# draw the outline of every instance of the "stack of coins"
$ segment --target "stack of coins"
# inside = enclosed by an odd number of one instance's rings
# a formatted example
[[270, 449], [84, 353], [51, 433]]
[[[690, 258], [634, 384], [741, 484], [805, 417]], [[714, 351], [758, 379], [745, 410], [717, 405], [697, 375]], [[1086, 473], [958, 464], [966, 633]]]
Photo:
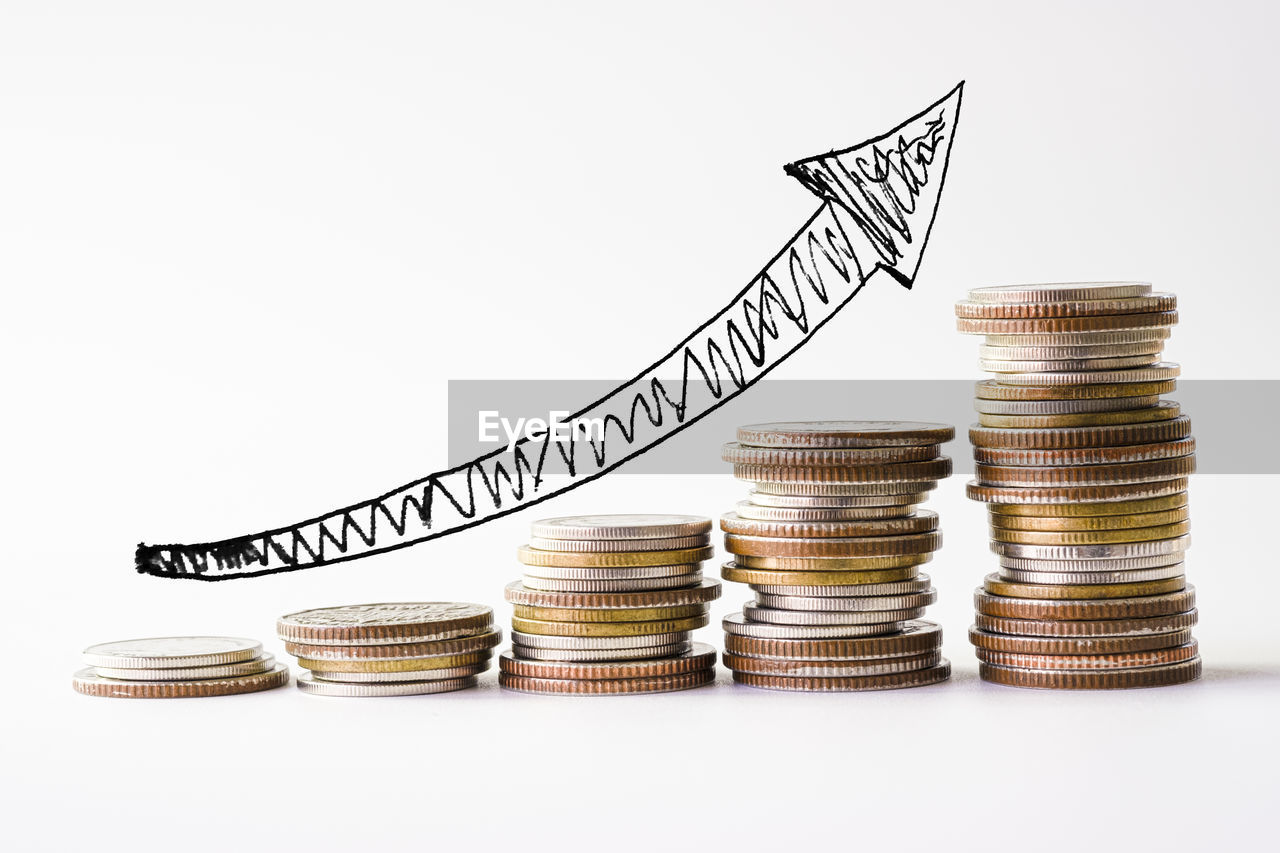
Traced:
[[735, 558], [721, 569], [723, 579], [750, 584], [756, 598], [722, 623], [726, 633], [725, 661], [737, 683], [772, 689], [803, 691], [857, 691], [919, 686], [947, 679], [951, 665], [940, 655], [941, 631], [935, 623], [918, 620], [936, 597], [929, 578], [918, 570], [941, 544], [937, 514], [916, 508], [951, 470], [951, 460], [939, 454], [940, 444], [954, 437], [954, 428], [941, 424], [888, 421], [825, 421], [760, 424], [739, 428], [736, 442], [725, 445], [722, 458], [733, 464], [735, 477], [755, 484], [749, 498], [720, 520], [726, 548]]
[[979, 423], [970, 430], [977, 477], [968, 487], [969, 497], [988, 504], [992, 547], [1001, 565], [976, 593], [976, 623], [970, 632], [984, 679], [1014, 686], [1070, 689], [1140, 687], [1182, 683], [1199, 677], [1201, 664], [1190, 630], [1196, 621], [1194, 589], [1185, 583], [1183, 556], [1189, 543], [1188, 476], [1194, 469], [1194, 440], [1177, 404], [1159, 399], [1174, 388], [1178, 365], [1160, 361], [1163, 344], [1177, 318], [1175, 297], [1137, 282], [979, 288], [956, 306], [960, 331], [985, 335], [980, 365], [996, 377], [977, 384]]
[[255, 640], [229, 637], [190, 636], [125, 640], [91, 646], [82, 653], [87, 667], [73, 675], [73, 688], [82, 694], [123, 698], [186, 698], [250, 693], [284, 686], [289, 680], [288, 669], [263, 652], [261, 644]]
[[715, 680], [715, 650], [706, 644], [690, 642], [691, 631], [708, 624], [709, 603], [720, 596], [720, 583], [702, 578], [701, 563], [715, 555], [710, 540], [711, 519], [696, 516], [644, 514], [579, 516], [547, 519], [533, 523], [531, 542], [519, 549], [518, 558], [526, 567], [523, 580], [510, 583], [504, 593], [514, 607], [511, 651], [501, 654], [499, 684], [510, 689], [534, 693], [607, 695], [664, 692], [703, 686]]
[[314, 609], [282, 616], [277, 623], [278, 634], [305, 672], [296, 681], [302, 692], [321, 695], [354, 697], [419, 695], [449, 692], [476, 686], [478, 675], [489, 668], [493, 649], [501, 642], [501, 631], [494, 625], [492, 608], [479, 604], [448, 602], [412, 602], [367, 604]]

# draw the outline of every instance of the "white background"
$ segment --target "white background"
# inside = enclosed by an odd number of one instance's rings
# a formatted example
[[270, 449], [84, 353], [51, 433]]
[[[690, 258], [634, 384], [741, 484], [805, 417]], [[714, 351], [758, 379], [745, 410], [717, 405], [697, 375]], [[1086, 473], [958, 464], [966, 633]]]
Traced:
[[[86, 3], [0, 5], [0, 277], [6, 388], [5, 717], [0, 831], [19, 850], [419, 847], [673, 849], [807, 845], [1092, 848], [1260, 844], [1277, 796], [1277, 566], [1266, 544], [1275, 478], [1197, 477], [1191, 574], [1200, 591], [1206, 679], [1188, 687], [1120, 694], [1037, 693], [981, 685], [965, 636], [972, 589], [992, 567], [981, 510], [951, 481], [936, 496], [948, 542], [931, 567], [956, 678], [940, 687], [878, 695], [778, 695], [721, 685], [682, 695], [577, 701], [501, 693], [492, 682], [460, 695], [398, 700], [319, 700], [294, 691], [190, 702], [116, 702], [75, 696], [68, 683], [85, 644], [126, 637], [198, 632], [273, 638], [274, 617], [303, 607], [376, 600], [460, 599], [491, 603], [508, 622], [500, 588], [520, 573], [512, 554], [534, 516], [605, 511], [724, 512], [746, 489], [729, 478], [608, 478], [526, 513], [385, 557], [287, 575], [214, 585], [161, 580], [132, 573], [135, 542], [207, 540], [292, 521], [387, 489], [444, 464], [444, 383], [451, 378], [624, 378], [723, 304], [816, 206], [781, 170], [782, 163], [875, 135], [968, 80], [943, 207], [914, 292], [878, 280], [774, 376], [781, 378], [977, 377], [975, 340], [955, 334], [951, 305], [971, 285], [1142, 277], [1178, 293], [1183, 320], [1167, 352], [1193, 378], [1273, 378], [1277, 151], [1275, 11], [1271, 4], [683, 3]], [[893, 417], [833, 400], [831, 417]], [[1241, 424], [1241, 441], [1269, 440], [1273, 424]], [[748, 597], [735, 586], [717, 606], [718, 616]]]

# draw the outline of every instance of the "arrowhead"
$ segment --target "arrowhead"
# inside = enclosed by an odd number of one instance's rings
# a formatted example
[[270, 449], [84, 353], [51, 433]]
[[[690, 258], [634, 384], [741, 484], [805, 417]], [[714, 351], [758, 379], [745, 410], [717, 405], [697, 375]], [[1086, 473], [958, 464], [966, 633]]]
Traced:
[[784, 169], [820, 197], [835, 204], [843, 217], [851, 218], [854, 227], [850, 235], [861, 244], [856, 254], [868, 277], [875, 268], [882, 268], [907, 288], [912, 287], [935, 216], [945, 177], [962, 97], [963, 81], [943, 98], [885, 134], [846, 149], [804, 159], [787, 165]]

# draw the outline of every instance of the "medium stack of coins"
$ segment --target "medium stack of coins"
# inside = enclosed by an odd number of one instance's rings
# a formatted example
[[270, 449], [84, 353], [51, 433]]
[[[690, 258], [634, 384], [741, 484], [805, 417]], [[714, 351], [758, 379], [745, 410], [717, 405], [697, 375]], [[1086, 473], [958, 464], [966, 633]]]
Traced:
[[691, 631], [708, 624], [709, 603], [720, 596], [720, 583], [702, 578], [701, 563], [715, 555], [709, 543], [711, 519], [696, 516], [643, 514], [580, 516], [547, 519], [533, 523], [531, 543], [520, 548], [517, 557], [526, 567], [523, 580], [509, 584], [504, 595], [514, 606], [512, 649], [499, 657], [500, 686], [532, 693], [606, 695], [664, 692], [703, 686], [715, 680], [715, 650], [706, 644], [690, 642]]
[[91, 646], [82, 653], [88, 668], [78, 671], [73, 678], [73, 688], [82, 694], [123, 698], [187, 698], [250, 693], [279, 687], [288, 683], [288, 671], [269, 654], [264, 654], [260, 643], [250, 639], [226, 637], [188, 636], [119, 641]]
[[314, 609], [282, 616], [277, 623], [278, 634], [306, 672], [298, 677], [297, 685], [303, 692], [320, 695], [353, 697], [418, 695], [449, 692], [476, 686], [478, 675], [489, 668], [493, 649], [501, 642], [501, 630], [494, 625], [492, 608], [477, 604], [450, 602], [411, 602], [367, 604]]
[[954, 436], [954, 428], [941, 424], [886, 421], [826, 421], [761, 424], [739, 428], [736, 442], [724, 445], [723, 459], [733, 464], [735, 477], [755, 484], [749, 499], [721, 519], [726, 548], [735, 558], [721, 569], [723, 579], [751, 584], [756, 599], [722, 622], [727, 636], [724, 661], [740, 684], [773, 689], [803, 691], [858, 691], [920, 686], [946, 680], [951, 666], [940, 654], [942, 632], [936, 624], [918, 619], [936, 598], [929, 577], [918, 570], [941, 544], [936, 513], [915, 509], [951, 470], [951, 459], [939, 455], [940, 445]]
[[977, 479], [968, 486], [969, 497], [988, 504], [992, 547], [1001, 566], [976, 593], [976, 623], [970, 633], [984, 679], [1013, 686], [1072, 689], [1140, 687], [1182, 683], [1199, 677], [1201, 665], [1191, 630], [1196, 621], [1194, 589], [1185, 583], [1183, 556], [1189, 542], [1187, 478], [1194, 470], [1194, 440], [1177, 404], [1159, 399], [1174, 388], [1178, 366], [1160, 361], [1162, 348], [1176, 319], [1176, 298], [1139, 283], [1096, 283], [980, 288], [956, 306], [960, 331], [985, 335], [980, 365], [996, 377], [977, 384], [979, 423], [970, 430]]

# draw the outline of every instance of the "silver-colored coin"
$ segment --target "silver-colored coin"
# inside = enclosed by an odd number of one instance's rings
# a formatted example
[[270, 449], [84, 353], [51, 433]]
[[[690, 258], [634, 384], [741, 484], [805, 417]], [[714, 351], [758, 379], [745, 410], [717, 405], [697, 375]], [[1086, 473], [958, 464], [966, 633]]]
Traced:
[[788, 594], [775, 594], [756, 592], [755, 601], [762, 608], [805, 611], [838, 612], [893, 611], [927, 607], [936, 602], [936, 591], [928, 590], [922, 592], [896, 595], [830, 596], [807, 596]]
[[1154, 556], [1181, 553], [1190, 546], [1190, 535], [1185, 535], [1166, 539], [1124, 543], [1061, 546], [1057, 545], [1033, 545], [990, 541], [990, 549], [999, 556], [1054, 560], [1083, 560]]
[[913, 511], [915, 506], [927, 500], [929, 496], [927, 491], [894, 495], [873, 495], [869, 496], [808, 494], [800, 495], [772, 494], [753, 488], [749, 495], [749, 504], [758, 508], [831, 509], [841, 508], [848, 509], [877, 509], [904, 508], [907, 513]]
[[1157, 568], [1128, 571], [1062, 572], [1043, 572], [1002, 569], [999, 573], [1001, 579], [1018, 583], [1047, 584], [1117, 584], [1161, 580], [1177, 577], [1184, 574], [1184, 562], [1179, 562]]
[[736, 513], [741, 518], [751, 520], [791, 522], [824, 522], [895, 518], [910, 516], [916, 509], [914, 504], [873, 507], [819, 507], [807, 508], [760, 506], [748, 501], [741, 501], [736, 506]]
[[928, 575], [921, 573], [914, 579], [905, 581], [863, 584], [823, 585], [751, 585], [751, 589], [757, 593], [776, 595], [815, 596], [879, 596], [912, 594], [931, 590], [931, 580]]
[[310, 674], [313, 679], [324, 682], [354, 684], [397, 683], [424, 682], [459, 679], [475, 676], [489, 669], [490, 661], [482, 663], [430, 670], [391, 672], [331, 672], [311, 670]]
[[1030, 373], [1003, 373], [995, 379], [999, 384], [1048, 386], [1069, 385], [1143, 383], [1165, 381], [1178, 378], [1181, 366], [1170, 362], [1159, 362], [1149, 366], [1120, 369], [1077, 371], [1068, 370]]
[[685, 549], [704, 547], [710, 543], [710, 535], [703, 534], [693, 536], [641, 539], [583, 540], [571, 539], [550, 539], [538, 537], [530, 537], [528, 547], [536, 550], [566, 553], [610, 553], [655, 551]]
[[992, 359], [979, 359], [979, 365], [982, 370], [994, 373], [1016, 373], [1020, 374], [1065, 371], [1117, 370], [1128, 368], [1143, 367], [1157, 363], [1161, 355], [1156, 354], [1105, 358], [1093, 358], [1047, 361], [1011, 361]]
[[1099, 358], [1110, 358], [1160, 353], [1164, 343], [1157, 340], [1118, 344], [1078, 344], [1051, 346], [1002, 346], [983, 344], [979, 346], [980, 358], [1009, 361], [1056, 361]]
[[200, 636], [183, 636], [125, 640], [93, 645], [83, 651], [84, 663], [90, 666], [124, 669], [150, 669], [183, 668], [229, 664], [255, 659], [263, 653], [261, 643], [251, 639], [232, 637]]
[[785, 672], [787, 677], [857, 677], [883, 675], [927, 669], [937, 665], [941, 659], [941, 651], [933, 651], [905, 657], [873, 659], [824, 665], [816, 661], [811, 666], [805, 666], [803, 660], [758, 656], [734, 656], [735, 666], [729, 667], [735, 671], [771, 675], [782, 675], [775, 666], [769, 665], [774, 661], [788, 661]]
[[493, 609], [485, 605], [463, 602], [385, 602], [317, 608], [284, 615], [277, 620], [277, 631], [282, 639], [296, 642], [330, 645], [375, 645], [396, 642], [425, 642], [471, 635], [492, 629], [487, 627], [492, 621]]
[[758, 495], [844, 497], [903, 496], [911, 496], [914, 504], [922, 501], [914, 499], [921, 494], [927, 494], [937, 488], [938, 481], [907, 481], [864, 484], [834, 484], [791, 482], [770, 482], [760, 481], [755, 483], [752, 501], [759, 504]]
[[713, 529], [710, 518], [688, 515], [656, 514], [608, 514], [559, 517], [534, 521], [531, 526], [531, 534], [534, 538], [592, 540], [667, 539], [706, 535]]
[[475, 676], [445, 680], [386, 683], [365, 683], [331, 682], [314, 678], [310, 673], [302, 673], [297, 678], [297, 686], [302, 692], [317, 695], [351, 697], [374, 697], [420, 695], [452, 692], [476, 686], [478, 680]]
[[170, 681], [230, 678], [267, 672], [276, 666], [273, 655], [265, 654], [258, 658], [227, 664], [177, 668], [151, 669], [105, 667], [101, 666], [94, 667], [95, 672], [99, 677], [135, 681]]
[[801, 625], [775, 624], [750, 621], [741, 613], [735, 613], [722, 619], [722, 627], [726, 633], [760, 639], [843, 639], [874, 636], [895, 633], [903, 627], [904, 621], [885, 624], [843, 625]]
[[513, 644], [524, 647], [542, 649], [591, 650], [617, 650], [643, 648], [683, 643], [690, 640], [691, 632], [685, 631], [633, 636], [615, 636], [581, 637], [527, 634], [523, 632], [512, 630], [511, 635]]
[[1110, 345], [1169, 340], [1173, 330], [1168, 327], [1146, 327], [1137, 329], [1055, 333], [996, 334], [985, 335], [984, 339], [987, 345], [1002, 347], [1048, 347]]
[[523, 582], [527, 588], [540, 591], [557, 592], [625, 592], [675, 589], [699, 585], [703, 579], [703, 574], [699, 571], [673, 576], [627, 580], [565, 580], [541, 578], [524, 575]]
[[762, 607], [754, 602], [749, 602], [743, 605], [742, 614], [750, 621], [771, 624], [814, 626], [888, 625], [920, 618], [925, 614], [925, 607], [920, 607], [886, 611], [809, 611], [778, 609]]
[[1074, 573], [1100, 571], [1123, 572], [1158, 568], [1183, 564], [1183, 552], [1170, 554], [1141, 557], [1108, 558], [1100, 559], [1045, 559], [1010, 557], [1001, 557], [999, 561], [1002, 570], [1021, 570], [1031, 572], [1051, 572]]
[[701, 570], [701, 563], [650, 566], [585, 567], [525, 566], [524, 576], [546, 579], [585, 581], [590, 580], [625, 580], [666, 578], [694, 573]]
[[678, 643], [629, 649], [544, 649], [513, 643], [511, 651], [518, 658], [543, 661], [578, 662], [598, 662], [655, 659], [681, 655], [690, 651], [692, 643], [687, 641]]
[[975, 411], [985, 414], [1018, 415], [1047, 415], [1123, 411], [1154, 407], [1160, 402], [1159, 394], [1145, 396], [1101, 398], [1095, 399], [1030, 401], [1000, 400], [977, 398], [974, 402]]
[[1152, 284], [1144, 282], [1066, 282], [1058, 283], [994, 286], [970, 289], [967, 301], [985, 304], [1002, 304], [1068, 302], [1103, 300], [1128, 299], [1146, 296], [1152, 293]]

